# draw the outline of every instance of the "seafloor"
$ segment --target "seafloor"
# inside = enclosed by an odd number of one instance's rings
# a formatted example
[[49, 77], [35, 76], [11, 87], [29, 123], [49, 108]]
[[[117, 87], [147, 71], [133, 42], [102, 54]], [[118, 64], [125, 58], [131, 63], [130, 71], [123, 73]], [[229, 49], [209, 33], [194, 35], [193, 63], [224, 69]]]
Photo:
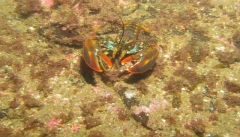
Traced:
[[[30, 137], [108, 137], [240, 137], [240, 25], [240, 0], [234, 0], [0, 0], [0, 137], [19, 137], [23, 136]], [[82, 51], [83, 41], [93, 36], [120, 34], [123, 23], [136, 21], [151, 30], [147, 33], [138, 38], [147, 42], [156, 42], [160, 53], [153, 68], [145, 73], [135, 75], [121, 71], [115, 68], [108, 72], [99, 73], [92, 70], [82, 60]]]

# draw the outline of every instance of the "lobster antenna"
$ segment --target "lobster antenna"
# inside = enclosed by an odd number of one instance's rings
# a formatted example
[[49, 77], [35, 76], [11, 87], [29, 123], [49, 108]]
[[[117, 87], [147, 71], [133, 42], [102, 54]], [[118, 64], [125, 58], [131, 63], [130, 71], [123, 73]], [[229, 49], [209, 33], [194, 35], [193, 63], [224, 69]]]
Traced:
[[121, 16], [117, 14], [119, 17], [122, 23], [122, 32], [121, 37], [119, 43], [121, 42], [123, 37], [125, 28], [124, 23]]

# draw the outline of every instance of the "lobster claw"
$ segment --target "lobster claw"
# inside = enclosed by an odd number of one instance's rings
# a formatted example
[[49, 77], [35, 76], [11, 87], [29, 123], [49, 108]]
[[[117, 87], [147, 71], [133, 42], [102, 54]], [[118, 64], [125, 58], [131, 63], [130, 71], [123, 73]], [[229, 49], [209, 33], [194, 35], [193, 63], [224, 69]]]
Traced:
[[149, 70], [154, 64], [156, 60], [159, 53], [157, 49], [157, 46], [153, 46], [150, 48], [145, 49], [138, 53], [127, 57], [122, 60], [121, 63], [123, 65], [128, 62], [137, 60], [137, 63], [136, 63], [132, 66], [129, 68], [128, 69], [129, 72], [134, 74], [143, 73]]
[[93, 38], [92, 39], [88, 39], [84, 41], [84, 43], [82, 53], [83, 58], [86, 64], [92, 69], [98, 72], [106, 71], [112, 67], [112, 63], [108, 56], [102, 52], [100, 47], [97, 42], [98, 41]]

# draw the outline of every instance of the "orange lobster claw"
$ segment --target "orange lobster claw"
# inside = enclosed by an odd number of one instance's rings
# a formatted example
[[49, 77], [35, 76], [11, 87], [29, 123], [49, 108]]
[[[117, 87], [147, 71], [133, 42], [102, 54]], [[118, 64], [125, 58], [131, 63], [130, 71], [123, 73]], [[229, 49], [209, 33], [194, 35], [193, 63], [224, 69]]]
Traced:
[[92, 69], [98, 72], [102, 72], [103, 70], [107, 70], [107, 69], [112, 67], [112, 63], [110, 59], [102, 52], [98, 44], [97, 43], [97, 39], [96, 41], [93, 37], [92, 39], [88, 39], [84, 41], [84, 44], [82, 54], [84, 60], [87, 65]]
[[136, 54], [129, 56], [125, 58], [121, 61], [121, 64], [124, 64], [133, 60], [138, 60], [137, 63], [132, 66], [133, 67], [128, 68], [128, 70], [129, 72], [134, 74], [143, 73], [149, 70], [154, 64], [156, 60], [159, 53], [156, 46], [153, 46], [153, 47], [145, 49], [142, 51]]

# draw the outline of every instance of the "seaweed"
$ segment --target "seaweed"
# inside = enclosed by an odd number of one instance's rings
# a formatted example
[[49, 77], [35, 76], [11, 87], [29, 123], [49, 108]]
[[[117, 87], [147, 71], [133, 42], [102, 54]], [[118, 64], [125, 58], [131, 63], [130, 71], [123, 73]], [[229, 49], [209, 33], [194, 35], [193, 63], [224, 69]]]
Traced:
[[173, 95], [172, 103], [172, 107], [175, 108], [179, 108], [181, 106], [182, 102], [181, 98], [181, 94], [178, 93]]
[[208, 56], [209, 49], [206, 44], [207, 43], [203, 43], [205, 42], [198, 40], [201, 39], [208, 39], [206, 38], [197, 38], [201, 36], [195, 36], [197, 37], [193, 37], [190, 41], [187, 46], [182, 47], [180, 50], [176, 51], [176, 52], [172, 57], [172, 58], [177, 60], [180, 61], [185, 61], [189, 62], [188, 57], [189, 59], [189, 55], [190, 57], [192, 62], [200, 63], [203, 60]]
[[19, 72], [22, 68], [21, 64], [22, 66], [22, 64], [16, 60], [15, 60], [12, 58], [8, 56], [0, 56], [0, 67], [2, 67], [6, 65], [9, 66], [13, 67], [16, 72]]
[[44, 124], [41, 120], [31, 117], [28, 117], [24, 118], [24, 130], [27, 130], [36, 129], [36, 128], [44, 126]]
[[84, 124], [86, 125], [86, 129], [90, 129], [97, 126], [101, 125], [102, 123], [100, 120], [100, 118], [95, 118], [91, 116], [92, 117], [85, 117]]
[[37, 90], [41, 92], [42, 94], [43, 92], [43, 96], [45, 97], [49, 96], [47, 95], [49, 94], [53, 91], [51, 90], [53, 89], [49, 88], [49, 84], [47, 80], [49, 79], [45, 78], [47, 79], [44, 78], [42, 79], [41, 79], [37, 87]]
[[88, 116], [93, 116], [93, 114], [96, 108], [96, 104], [90, 103], [88, 104], [84, 104], [80, 106], [81, 110], [82, 110], [82, 114], [81, 115], [85, 117]]
[[217, 99], [213, 105], [214, 105], [214, 108], [216, 108], [217, 112], [222, 113], [226, 113], [227, 109], [225, 106], [225, 104], [222, 99]]
[[41, 12], [42, 10], [41, 4], [39, 0], [17, 0], [17, 5], [15, 10], [17, 14], [18, 13], [20, 15], [22, 16], [20, 17], [26, 18], [32, 15], [32, 14]]
[[102, 106], [109, 103], [113, 103], [116, 101], [113, 100], [113, 96], [110, 94], [111, 95], [101, 96], [98, 97], [94, 100], [98, 102], [99, 106]]
[[[170, 0], [172, 1], [142, 0], [54, 0], [54, 6], [44, 8], [45, 0], [1, 0], [0, 5], [4, 5], [1, 11], [0, 20], [0, 49], [1, 53], [0, 60], [0, 93], [2, 104], [8, 111], [0, 109], [0, 136], [38, 136], [43, 137], [52, 136], [87, 136], [94, 137], [107, 136], [111, 134], [127, 136], [143, 136], [148, 137], [159, 136], [185, 137], [198, 136], [219, 136], [213, 128], [220, 129], [223, 134], [228, 133], [236, 136], [234, 128], [238, 123], [238, 119], [229, 121], [226, 116], [234, 116], [239, 109], [240, 104], [239, 97], [240, 85], [238, 81], [227, 80], [217, 75], [223, 71], [235, 74], [238, 70], [240, 58], [239, 33], [236, 22], [237, 18], [236, 9], [231, 8], [236, 2], [230, 3], [225, 1], [215, 5], [219, 1]], [[112, 72], [100, 73], [94, 72], [81, 60], [76, 63], [77, 54], [83, 46], [83, 41], [91, 36], [99, 37], [114, 34], [121, 32], [121, 17], [124, 22], [132, 19], [142, 21], [148, 25], [153, 33], [141, 33], [139, 39], [151, 45], [153, 43], [159, 46], [162, 50], [153, 69], [143, 74], [133, 75], [127, 72], [121, 73], [116, 64]], [[219, 40], [217, 35], [226, 32], [222, 37], [228, 42], [225, 46], [225, 51], [218, 50], [217, 44], [211, 45], [213, 37]], [[49, 115], [56, 117], [61, 124], [57, 127], [48, 125], [45, 118]], [[56, 98], [65, 101], [57, 104], [49, 111], [49, 105]], [[222, 69], [216, 69], [211, 67], [216, 61], [228, 68]], [[64, 112], [58, 109], [65, 103], [68, 111]], [[110, 122], [116, 122], [113, 127], [103, 120], [107, 117]], [[227, 122], [233, 126], [226, 129], [221, 125]], [[91, 94], [91, 88], [105, 88], [95, 92]], [[67, 85], [60, 85], [60, 92], [57, 86], [63, 82]], [[106, 90], [116, 90], [112, 94]], [[147, 88], [152, 85], [153, 92]], [[75, 126], [83, 126], [84, 128], [79, 127], [76, 131]], [[143, 107], [138, 112], [134, 109]], [[195, 119], [186, 122], [190, 117]], [[149, 35], [155, 33], [157, 37]], [[224, 26], [224, 30], [218, 29]], [[64, 89], [71, 91], [66, 93]], [[209, 58], [211, 62], [206, 63]], [[165, 129], [158, 129], [159, 126]], [[190, 38], [190, 42], [185, 42]], [[82, 81], [87, 84], [82, 85]], [[121, 84], [125, 86], [115, 86]], [[220, 89], [224, 88], [227, 92]]]
[[20, 78], [20, 77], [15, 74], [17, 73], [11, 72], [13, 71], [6, 68], [2, 75], [3, 76], [4, 76], [5, 81], [1, 82], [0, 84], [0, 88], [1, 90], [5, 90], [10, 89], [9, 91], [14, 92], [18, 92], [19, 90], [22, 86], [24, 81], [21, 79]]
[[232, 37], [233, 44], [235, 47], [240, 48], [240, 31], [239, 30], [235, 32]]
[[122, 121], [124, 121], [129, 120], [128, 113], [124, 110], [120, 109], [122, 110], [119, 110], [117, 114], [118, 114], [118, 119]]
[[231, 107], [233, 107], [240, 106], [240, 97], [232, 95], [225, 95], [223, 98], [228, 106]]
[[8, 82], [3, 82], [5, 83], [0, 83], [0, 90], [2, 90], [3, 91], [8, 89], [9, 87], [9, 86]]
[[190, 69], [187, 69], [183, 66], [185, 65], [181, 65], [173, 74], [177, 76], [180, 76], [184, 78], [188, 81], [189, 85], [188, 87], [191, 91], [199, 84], [203, 82], [204, 78], [205, 77], [197, 74], [197, 73]]
[[168, 91], [169, 94], [175, 94], [181, 92], [181, 91], [184, 86], [183, 84], [185, 84], [180, 80], [175, 80], [172, 78], [170, 78], [170, 80], [166, 82], [166, 83], [163, 89], [167, 91]]
[[8, 105], [9, 105], [9, 107], [14, 109], [18, 107], [20, 104], [19, 95], [16, 95], [12, 101], [10, 101]]
[[67, 113], [65, 112], [61, 112], [58, 116], [57, 114], [56, 119], [61, 119], [61, 123], [63, 123], [63, 124], [68, 122], [72, 120], [74, 116], [74, 113], [71, 111]]
[[9, 76], [8, 82], [13, 84], [12, 89], [13, 92], [17, 92], [22, 86], [24, 81], [23, 80], [19, 78], [20, 77], [13, 73], [9, 73], [8, 72]]
[[174, 137], [193, 137], [190, 135], [181, 133], [178, 129], [175, 129], [176, 135], [175, 133]]
[[218, 76], [212, 72], [210, 71], [206, 76], [205, 74], [205, 79], [204, 79], [206, 84], [208, 88], [213, 89], [216, 87], [216, 84], [219, 79], [219, 76]]
[[38, 108], [44, 105], [41, 103], [42, 102], [38, 100], [33, 97], [32, 95], [27, 94], [22, 96], [24, 103], [25, 106], [29, 108], [33, 108], [36, 107]]
[[104, 133], [102, 131], [96, 130], [91, 130], [89, 133], [88, 137], [105, 137]]
[[0, 109], [0, 119], [2, 119], [8, 115], [7, 112], [8, 114], [8, 109]]
[[237, 84], [233, 82], [229, 81], [225, 81], [224, 84], [225, 82], [225, 86], [229, 92], [238, 93], [240, 93], [240, 85]]
[[205, 132], [205, 127], [206, 127], [203, 120], [199, 119], [195, 119], [197, 120], [192, 120], [184, 126], [186, 127], [184, 128], [192, 130], [198, 137], [203, 137]]
[[216, 55], [219, 61], [219, 62], [223, 64], [223, 66], [228, 67], [232, 64], [236, 62], [240, 62], [240, 51], [238, 50], [236, 50], [232, 52], [218, 52]]
[[[79, 27], [75, 25], [70, 26], [71, 24], [68, 24], [68, 20], [65, 25], [64, 23], [61, 24], [57, 24], [59, 23], [52, 24], [48, 26], [40, 28], [38, 31], [40, 35], [44, 37], [50, 41], [55, 42], [55, 43], [71, 47], [75, 48], [79, 48], [83, 45], [81, 44], [84, 39], [79, 33], [78, 31]], [[73, 20], [69, 20], [69, 23], [75, 22], [73, 21]], [[75, 20], [76, 24], [77, 22]]]
[[217, 115], [215, 114], [213, 114], [209, 116], [209, 121], [218, 121], [219, 119]]
[[149, 94], [148, 86], [145, 84], [146, 82], [142, 80], [141, 80], [135, 84], [137, 89], [143, 94], [146, 95], [148, 92]]
[[190, 98], [191, 106], [193, 111], [197, 112], [198, 111], [202, 111], [203, 109], [203, 98], [202, 94], [196, 93], [198, 94], [192, 94]]
[[203, 43], [196, 44], [198, 43], [196, 42], [205, 42], [210, 40], [210, 39], [207, 35], [207, 29], [199, 27], [193, 26], [191, 26], [190, 31], [191, 32], [193, 36], [189, 43], [191, 45], [200, 45], [198, 44], [202, 45]]
[[3, 137], [10, 137], [14, 135], [13, 131], [12, 133], [13, 129], [9, 128], [4, 127], [6, 126], [0, 125], [0, 126], [0, 135]]
[[181, 61], [187, 61], [188, 59], [189, 54], [185, 54], [188, 53], [191, 51], [191, 47], [189, 46], [185, 46], [183, 47], [177, 51], [175, 52], [177, 53], [173, 54], [171, 58], [174, 60]]
[[46, 128], [42, 128], [44, 129], [41, 129], [41, 133], [40, 133], [39, 137], [52, 137], [56, 136], [58, 132], [56, 128], [50, 129]]
[[197, 42], [196, 44], [195, 42], [195, 45], [191, 46], [190, 55], [193, 62], [197, 62], [197, 63], [201, 62], [204, 58], [208, 56], [208, 49], [209, 51], [208, 47], [200, 45], [196, 45], [198, 44], [201, 42]]
[[175, 80], [171, 77], [169, 81], [168, 80], [163, 88], [164, 90], [168, 91], [168, 94], [173, 95], [172, 104], [173, 107], [175, 108], [179, 108], [182, 102], [181, 97], [181, 92], [183, 87], [184, 89], [184, 85], [185, 86], [183, 81], [179, 80]]
[[91, 102], [87, 103], [89, 104], [84, 104], [80, 106], [80, 108], [82, 112], [82, 114], [80, 114], [84, 117], [86, 117], [93, 116], [95, 111], [98, 107], [102, 106], [108, 103], [113, 103], [112, 96], [106, 96], [102, 97], [103, 96], [95, 98], [95, 100]]
[[37, 54], [33, 54], [29, 57], [25, 59], [25, 62], [28, 63], [32, 64], [36, 67], [31, 67], [30, 74], [31, 78], [33, 79], [37, 79], [40, 81], [37, 88], [40, 92], [42, 92], [45, 97], [48, 96], [49, 92], [50, 94], [52, 90], [49, 86], [48, 79], [53, 77], [59, 74], [63, 69], [64, 68], [69, 69], [70, 65], [70, 64], [66, 59], [62, 59], [56, 62], [49, 59], [48, 55], [45, 53], [41, 54], [35, 53]]
[[[50, 21], [47, 23], [38, 28], [38, 34], [46, 39], [47, 41], [57, 43], [55, 44], [59, 44], [62, 46], [67, 46], [72, 48], [76, 48], [78, 49], [82, 47], [82, 43], [88, 36], [91, 31], [92, 25], [85, 22], [82, 22], [83, 17], [82, 17], [84, 13], [80, 12], [77, 12], [76, 8], [72, 8], [72, 3], [69, 1], [59, 1], [59, 0], [55, 3], [60, 3], [58, 4], [64, 3], [64, 5], [57, 8], [57, 10], [54, 10], [54, 21]], [[87, 3], [81, 3], [81, 11], [85, 11], [86, 9], [84, 5]], [[91, 24], [94, 21], [92, 20]]]
[[166, 119], [167, 123], [171, 126], [176, 124], [177, 120], [175, 116], [172, 116], [172, 114], [168, 114], [162, 117], [165, 119]]

